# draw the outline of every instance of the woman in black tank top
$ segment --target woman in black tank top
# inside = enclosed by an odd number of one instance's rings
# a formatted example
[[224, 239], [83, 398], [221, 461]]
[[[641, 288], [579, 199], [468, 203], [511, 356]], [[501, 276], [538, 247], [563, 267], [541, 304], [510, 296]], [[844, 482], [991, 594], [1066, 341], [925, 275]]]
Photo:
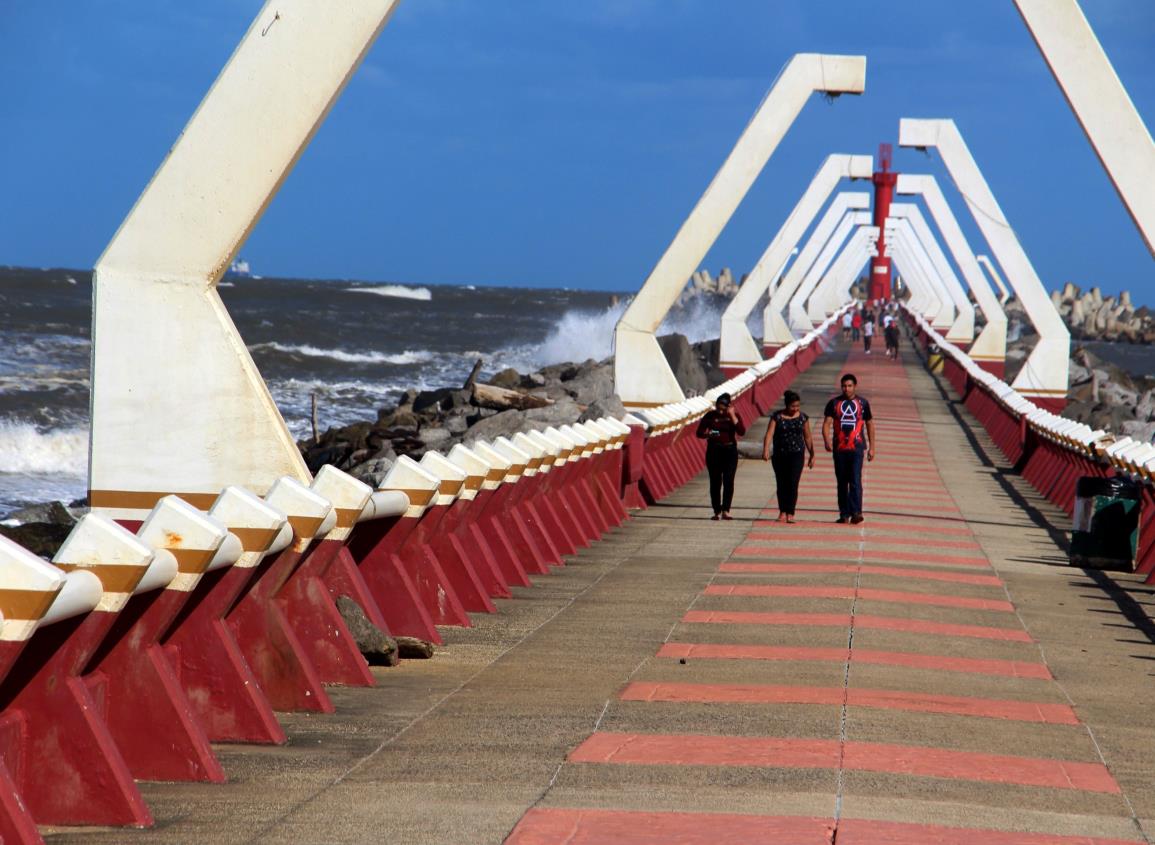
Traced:
[[795, 391], [786, 391], [784, 395], [784, 409], [772, 413], [763, 445], [763, 460], [771, 460], [775, 472], [779, 510], [778, 521], [793, 523], [799, 486], [805, 458], [808, 453], [808, 467], [814, 468], [814, 448], [808, 418], [801, 410], [800, 396]]

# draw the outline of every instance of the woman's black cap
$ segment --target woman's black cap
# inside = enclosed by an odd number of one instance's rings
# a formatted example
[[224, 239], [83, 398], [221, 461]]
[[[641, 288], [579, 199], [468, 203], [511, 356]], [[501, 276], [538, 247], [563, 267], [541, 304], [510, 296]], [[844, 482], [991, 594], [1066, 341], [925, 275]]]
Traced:
[[729, 405], [731, 402], [731, 397], [729, 393], [723, 393], [717, 397], [716, 404]]

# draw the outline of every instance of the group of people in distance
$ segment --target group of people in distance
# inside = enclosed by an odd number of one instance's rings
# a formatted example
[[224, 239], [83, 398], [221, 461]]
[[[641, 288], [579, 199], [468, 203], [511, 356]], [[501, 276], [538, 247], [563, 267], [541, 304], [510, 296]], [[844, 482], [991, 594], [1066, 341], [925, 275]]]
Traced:
[[842, 317], [842, 339], [847, 342], [858, 342], [861, 337], [865, 354], [872, 354], [872, 341], [877, 331], [881, 328], [884, 338], [887, 358], [894, 360], [898, 359], [899, 332], [896, 317], [897, 306], [893, 303], [884, 305], [880, 304], [877, 312], [868, 304], [854, 307]]
[[[847, 372], [840, 379], [841, 392], [826, 403], [822, 428], [825, 451], [832, 453], [836, 482], [840, 524], [858, 524], [863, 522], [862, 470], [864, 461], [874, 461], [876, 443], [874, 423], [869, 402], [857, 393], [857, 377]], [[815, 450], [808, 417], [801, 409], [801, 396], [789, 389], [783, 396], [784, 407], [772, 414], [763, 443], [762, 458], [772, 463], [776, 479], [780, 522], [794, 523], [800, 481], [804, 466], [814, 468]], [[716, 399], [715, 408], [703, 415], [696, 436], [707, 440], [706, 461], [709, 477], [713, 520], [732, 520], [731, 509], [734, 492], [734, 479], [739, 457], [738, 440], [747, 431], [727, 392]]]

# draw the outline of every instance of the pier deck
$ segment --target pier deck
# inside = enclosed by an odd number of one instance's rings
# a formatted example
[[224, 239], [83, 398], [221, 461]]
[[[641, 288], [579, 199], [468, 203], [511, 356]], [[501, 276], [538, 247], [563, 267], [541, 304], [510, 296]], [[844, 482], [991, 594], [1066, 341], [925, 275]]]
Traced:
[[[46, 830], [49, 843], [434, 843], [826, 842], [973, 843], [1143, 842], [1155, 832], [1155, 710], [1149, 702], [1155, 665], [1152, 592], [1135, 577], [1083, 573], [1065, 566], [1065, 518], [1020, 481], [963, 408], [912, 359], [903, 364], [834, 349], [796, 384], [817, 429], [825, 400], [844, 367], [856, 372], [877, 418], [880, 456], [866, 471], [866, 523], [837, 526], [829, 456], [804, 476], [798, 525], [777, 525], [769, 464], [741, 462], [734, 522], [711, 523], [703, 475], [499, 606], [498, 614], [474, 616], [474, 628], [444, 630], [446, 644], [433, 658], [377, 671], [376, 689], [335, 689], [336, 716], [287, 715], [288, 746], [219, 748], [230, 785], [147, 784], [144, 791], [158, 822], [155, 830]], [[749, 434], [751, 455], [764, 429]]]

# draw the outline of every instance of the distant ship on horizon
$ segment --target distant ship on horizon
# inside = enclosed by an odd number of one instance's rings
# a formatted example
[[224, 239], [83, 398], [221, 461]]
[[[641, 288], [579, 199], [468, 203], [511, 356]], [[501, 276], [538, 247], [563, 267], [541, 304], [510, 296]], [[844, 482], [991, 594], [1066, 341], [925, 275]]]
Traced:
[[226, 275], [234, 277], [245, 278], [260, 279], [261, 277], [252, 273], [250, 262], [239, 257], [231, 263]]

